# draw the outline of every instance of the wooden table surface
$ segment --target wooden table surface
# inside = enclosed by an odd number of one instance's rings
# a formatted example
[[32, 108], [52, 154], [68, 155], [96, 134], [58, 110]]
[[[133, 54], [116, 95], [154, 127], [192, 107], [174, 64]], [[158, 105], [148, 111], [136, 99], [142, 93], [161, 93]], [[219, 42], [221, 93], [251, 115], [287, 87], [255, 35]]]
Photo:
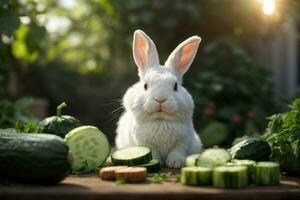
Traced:
[[185, 186], [175, 182], [164, 182], [160, 184], [156, 184], [152, 183], [148, 180], [147, 182], [138, 184], [124, 184], [118, 185], [114, 182], [110, 181], [102, 181], [94, 175], [86, 175], [84, 176], [70, 176], [56, 186], [38, 186], [14, 184], [6, 186], [0, 186], [0, 200], [12, 199], [17, 200], [25, 199], [32, 200], [65, 199], [63, 200], [106, 200], [139, 199], [143, 200], [154, 199], [158, 200], [162, 199], [175, 200], [181, 200], [195, 199], [199, 200], [214, 199], [226, 199], [230, 200], [237, 199], [259, 199], [270, 200], [277, 199], [300, 200], [300, 179], [291, 177], [283, 177], [280, 186], [264, 187], [260, 187], [252, 185], [242, 189], [219, 189], [212, 187], [197, 187]]

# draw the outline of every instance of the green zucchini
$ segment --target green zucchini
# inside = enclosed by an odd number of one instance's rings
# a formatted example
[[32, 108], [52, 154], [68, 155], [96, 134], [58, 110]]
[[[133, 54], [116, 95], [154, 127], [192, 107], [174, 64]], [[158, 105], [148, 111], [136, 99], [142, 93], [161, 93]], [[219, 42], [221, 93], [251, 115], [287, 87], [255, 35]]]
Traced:
[[208, 167], [199, 167], [195, 166], [193, 167], [185, 167], [181, 169], [181, 173], [180, 180], [182, 184], [189, 185], [199, 185], [197, 186], [204, 185], [211, 185], [212, 183], [212, 168]]
[[21, 182], [31, 184], [38, 184], [49, 185], [58, 183], [70, 173], [71, 169], [71, 157], [68, 146], [64, 143], [63, 139], [57, 136], [48, 134], [15, 133], [0, 131], [0, 175], [1, 179], [17, 182]]
[[247, 167], [243, 166], [220, 166], [213, 169], [213, 184], [215, 187], [226, 188], [240, 188], [244, 187], [248, 185], [248, 176]]
[[192, 154], [188, 156], [187, 155], [185, 162], [185, 166], [189, 167], [194, 166], [196, 166], [196, 160], [199, 156], [201, 154]]
[[81, 126], [81, 124], [79, 120], [71, 116], [67, 115], [61, 115], [61, 112], [62, 108], [67, 106], [65, 102], [64, 102], [58, 106], [56, 116], [49, 117], [43, 120], [39, 123], [38, 130], [37, 132], [40, 133], [47, 133], [57, 135], [63, 138], [64, 138], [67, 133], [73, 129], [77, 127]]
[[255, 181], [257, 185], [268, 186], [274, 185], [278, 185], [280, 182], [280, 168], [278, 163], [272, 162], [258, 162], [255, 167]]
[[197, 166], [212, 167], [219, 166], [223, 165], [231, 159], [230, 153], [224, 149], [218, 148], [210, 148], [212, 149], [207, 149], [202, 153], [200, 154], [196, 160], [196, 164]]
[[128, 147], [120, 149], [112, 153], [111, 158], [112, 161], [114, 165], [118, 165], [133, 166], [140, 165], [148, 163], [152, 160], [152, 154], [150, 148], [149, 148], [145, 146], [130, 146], [132, 147]]
[[103, 165], [103, 164], [109, 156], [110, 152], [110, 145], [106, 137], [97, 127], [91, 126], [82, 126], [77, 128], [76, 128], [71, 131], [66, 135], [65, 140], [71, 151], [74, 157], [74, 161], [72, 165], [72, 169], [73, 173], [85, 173], [90, 172]]
[[247, 168], [248, 175], [249, 179], [249, 183], [254, 183], [255, 175], [255, 168], [256, 162], [252, 160], [237, 160], [235, 159], [230, 162], [240, 165], [246, 166]]
[[160, 162], [158, 160], [154, 159], [151, 160], [151, 161], [145, 164], [139, 165], [137, 166], [141, 167], [145, 167], [146, 168], [148, 173], [154, 173], [160, 171]]
[[264, 161], [269, 160], [271, 152], [270, 146], [269, 145], [266, 141], [256, 138], [250, 138], [242, 141], [233, 146], [230, 150], [231, 155], [233, 159], [240, 159], [240, 160], [244, 159], [258, 161]]

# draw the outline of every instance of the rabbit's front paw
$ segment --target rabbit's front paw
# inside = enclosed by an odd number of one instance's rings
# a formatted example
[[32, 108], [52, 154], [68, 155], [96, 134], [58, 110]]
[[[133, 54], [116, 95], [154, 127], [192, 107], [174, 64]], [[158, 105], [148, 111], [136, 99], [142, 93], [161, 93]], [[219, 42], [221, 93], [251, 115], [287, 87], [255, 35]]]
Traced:
[[185, 161], [185, 157], [183, 153], [179, 151], [172, 151], [172, 153], [171, 151], [167, 157], [166, 162], [166, 166], [170, 168], [179, 168], [183, 167]]

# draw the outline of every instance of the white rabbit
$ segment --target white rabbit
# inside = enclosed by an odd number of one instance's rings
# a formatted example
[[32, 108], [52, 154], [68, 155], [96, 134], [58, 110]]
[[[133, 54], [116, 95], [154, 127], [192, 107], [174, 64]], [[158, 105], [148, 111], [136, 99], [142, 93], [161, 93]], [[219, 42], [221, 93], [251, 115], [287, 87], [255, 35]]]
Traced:
[[152, 150], [154, 158], [159, 160], [163, 164], [172, 168], [178, 168], [182, 167], [186, 156], [193, 153], [200, 153], [202, 150], [202, 144], [200, 139], [194, 129], [192, 119], [194, 104], [192, 97], [182, 85], [182, 76], [189, 68], [196, 54], [201, 38], [197, 36], [190, 37], [179, 45], [170, 55], [164, 66], [159, 64], [159, 59], [155, 45], [151, 39], [142, 30], [136, 30], [134, 34], [133, 45], [133, 54], [134, 60], [138, 68], [138, 73], [140, 81], [129, 88], [123, 98], [123, 104], [125, 111], [119, 120], [117, 130], [116, 144], [117, 148], [122, 148], [135, 145], [144, 145], [149, 146]]

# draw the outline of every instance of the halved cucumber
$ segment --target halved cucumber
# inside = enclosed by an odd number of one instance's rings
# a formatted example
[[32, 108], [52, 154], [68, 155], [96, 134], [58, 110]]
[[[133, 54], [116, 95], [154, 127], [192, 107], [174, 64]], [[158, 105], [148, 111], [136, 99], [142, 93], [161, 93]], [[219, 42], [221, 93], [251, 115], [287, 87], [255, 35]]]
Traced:
[[256, 162], [252, 160], [239, 160], [235, 159], [230, 162], [237, 164], [238, 165], [242, 165], [247, 167], [248, 175], [249, 179], [249, 183], [253, 183], [255, 179], [255, 166]]
[[145, 167], [146, 168], [148, 173], [152, 173], [160, 171], [160, 162], [158, 160], [154, 159], [151, 160], [151, 161], [145, 164], [139, 165], [137, 166], [141, 167]]
[[188, 156], [187, 155], [185, 162], [185, 166], [188, 167], [192, 166], [196, 166], [196, 160], [199, 156], [201, 154], [192, 154]]
[[116, 151], [112, 153], [111, 158], [112, 161], [114, 165], [120, 165], [133, 166], [145, 164], [151, 161], [152, 159], [152, 154], [150, 148], [149, 148], [145, 146], [133, 146], [131, 147], [123, 148]]
[[218, 148], [212, 148], [206, 150], [202, 153], [200, 154], [196, 160], [196, 164], [197, 166], [201, 166], [212, 167], [219, 166], [223, 165], [231, 159], [231, 156], [229, 152], [224, 149]]
[[265, 185], [263, 186], [278, 185], [280, 182], [280, 168], [278, 163], [272, 162], [258, 162], [255, 167], [255, 181], [257, 185]]
[[106, 137], [97, 127], [91, 126], [81, 126], [70, 131], [65, 137], [65, 141], [69, 148], [72, 153], [74, 161], [73, 160], [72, 169], [73, 173], [83, 173], [90, 172], [101, 166], [105, 162], [108, 157], [110, 153], [110, 146], [108, 141]]
[[217, 187], [224, 188], [240, 188], [244, 187], [248, 185], [248, 176], [247, 167], [243, 166], [221, 166], [213, 169], [213, 185]]
[[212, 183], [212, 168], [208, 167], [199, 167], [193, 166], [195, 167], [185, 167], [181, 169], [181, 173], [180, 180], [182, 184], [189, 185], [211, 185]]

